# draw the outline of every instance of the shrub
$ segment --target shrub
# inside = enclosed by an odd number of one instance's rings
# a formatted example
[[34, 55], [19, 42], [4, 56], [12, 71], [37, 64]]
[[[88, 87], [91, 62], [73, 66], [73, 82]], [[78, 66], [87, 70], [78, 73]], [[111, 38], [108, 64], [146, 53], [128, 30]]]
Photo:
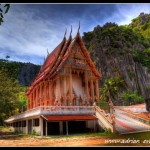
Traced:
[[136, 89], [133, 93], [129, 91], [125, 92], [122, 93], [121, 98], [126, 101], [125, 102], [124, 104], [127, 105], [135, 104], [142, 103], [144, 102], [144, 98], [142, 96], [138, 95], [137, 91]]

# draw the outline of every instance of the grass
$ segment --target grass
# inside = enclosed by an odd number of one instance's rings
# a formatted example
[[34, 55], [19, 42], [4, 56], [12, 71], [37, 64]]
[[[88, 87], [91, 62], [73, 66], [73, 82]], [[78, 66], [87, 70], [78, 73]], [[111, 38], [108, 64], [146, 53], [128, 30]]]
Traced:
[[77, 138], [82, 137], [80, 138], [84, 137], [82, 138], [87, 137], [93, 137], [106, 136], [111, 136], [112, 134], [111, 133], [99, 132], [97, 133], [87, 133], [79, 134], [81, 133], [77, 134], [67, 135], [62, 135], [58, 136], [60, 135], [56, 136], [49, 136], [53, 139], [62, 138]]
[[150, 131], [147, 132], [135, 133], [130, 134], [120, 135], [117, 137], [121, 136], [119, 137], [128, 138], [132, 138], [142, 140], [150, 140]]
[[[48, 136], [48, 137], [56, 139], [57, 138], [69, 138], [84, 137], [96, 137], [100, 136], [98, 137], [102, 136], [110, 138], [133, 138], [141, 140], [146, 140], [144, 139], [150, 140], [150, 131], [146, 132], [136, 133], [128, 134], [124, 134], [120, 135], [115, 133], [110, 133], [106, 131], [101, 131], [103, 132], [89, 133], [84, 133], [80, 134], [82, 133], [67, 135], [58, 135]], [[12, 131], [9, 127], [6, 127], [0, 126], [0, 132], [9, 132], [11, 134], [15, 134], [19, 136], [19, 135], [26, 138], [26, 137], [30, 137], [39, 136], [37, 135], [31, 134], [25, 135], [27, 134], [16, 133]]]
[[0, 126], [0, 132], [7, 132], [8, 134], [8, 132], [12, 133], [13, 131], [12, 132], [11, 128], [2, 126]]
[[[45, 139], [51, 139], [66, 138], [80, 138], [84, 137], [82, 138], [87, 137], [103, 137], [111, 139], [127, 139], [131, 138], [129, 139], [144, 140], [150, 140], [150, 130], [149, 132], [139, 133], [135, 133], [129, 134], [119, 135], [115, 133], [100, 132], [96, 133], [92, 133], [76, 134], [69, 135], [53, 136], [49, 136]], [[51, 138], [48, 138], [49, 137]]]

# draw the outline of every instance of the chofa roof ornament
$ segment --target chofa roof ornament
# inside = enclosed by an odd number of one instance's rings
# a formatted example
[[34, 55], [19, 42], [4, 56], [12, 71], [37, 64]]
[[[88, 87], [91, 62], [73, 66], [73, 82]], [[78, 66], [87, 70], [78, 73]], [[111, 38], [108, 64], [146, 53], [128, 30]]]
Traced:
[[68, 28], [66, 28], [64, 36], [64, 39], [66, 37], [67, 29]]
[[72, 33], [72, 24], [71, 26], [70, 37]]
[[49, 55], [49, 52], [47, 47], [47, 55]]
[[77, 32], [79, 35], [80, 25], [80, 20], [79, 23], [78, 32]]

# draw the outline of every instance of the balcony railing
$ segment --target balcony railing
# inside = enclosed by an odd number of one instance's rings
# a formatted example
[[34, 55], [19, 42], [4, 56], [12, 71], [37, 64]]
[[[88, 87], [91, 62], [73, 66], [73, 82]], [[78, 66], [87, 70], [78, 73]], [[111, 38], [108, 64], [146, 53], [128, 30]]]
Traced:
[[34, 116], [43, 115], [79, 115], [81, 114], [90, 115], [94, 114], [94, 107], [92, 106], [40, 106], [35, 108], [34, 108], [30, 110], [23, 112], [15, 116], [13, 116], [9, 118], [6, 120], [4, 121], [6, 122], [10, 122], [16, 120], [25, 118]]

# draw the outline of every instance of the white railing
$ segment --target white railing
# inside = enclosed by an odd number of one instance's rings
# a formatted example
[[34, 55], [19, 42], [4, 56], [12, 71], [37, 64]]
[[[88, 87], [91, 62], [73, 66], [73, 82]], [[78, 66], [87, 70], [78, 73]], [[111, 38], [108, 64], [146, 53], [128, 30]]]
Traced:
[[[119, 114], [123, 114], [129, 117], [144, 123], [148, 125], [150, 124], [150, 120], [148, 119], [146, 119], [142, 117], [138, 116], [131, 111], [132, 112], [127, 111], [127, 110], [117, 106], [113, 107], [116, 109], [114, 110], [118, 112], [114, 114], [117, 116]], [[118, 113], [118, 114], [117, 115], [117, 113]]]
[[113, 126], [113, 122], [111, 118], [110, 114], [106, 114], [104, 110], [100, 109], [100, 107], [96, 106], [95, 109], [96, 112], [95, 113], [96, 116], [99, 120], [100, 126], [102, 124], [101, 128], [102, 127], [103, 128], [110, 129], [112, 133], [113, 132], [114, 132]]
[[125, 110], [129, 110], [135, 113], [146, 112], [147, 112], [146, 108], [146, 104], [143, 104], [139, 105], [141, 104], [137, 105], [125, 106], [118, 106], [121, 108]]
[[94, 107], [92, 106], [40, 106], [32, 109], [11, 117], [4, 121], [7, 122], [11, 122], [11, 121], [20, 119], [34, 116], [43, 115], [65, 115], [63, 114], [70, 115], [78, 115], [82, 114], [89, 115], [87, 114], [91, 115], [94, 114]]
[[145, 132], [150, 131], [150, 126], [149, 121], [134, 115], [133, 113], [129, 112], [128, 112], [125, 110], [119, 107], [115, 106], [115, 127], [116, 131], [120, 134], [127, 134], [132, 133]]

